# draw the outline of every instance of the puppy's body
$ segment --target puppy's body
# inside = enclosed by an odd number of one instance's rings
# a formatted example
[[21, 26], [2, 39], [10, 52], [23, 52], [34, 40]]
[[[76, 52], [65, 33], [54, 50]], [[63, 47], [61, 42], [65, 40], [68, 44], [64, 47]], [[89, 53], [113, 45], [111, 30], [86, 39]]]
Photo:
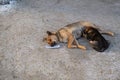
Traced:
[[94, 50], [95, 49], [97, 51], [102, 52], [106, 50], [109, 46], [109, 42], [100, 34], [98, 30], [92, 27], [87, 28], [85, 31], [84, 29], [83, 36], [87, 39], [88, 39]]
[[[77, 40], [77, 38], [81, 38], [83, 35], [82, 36], [83, 33], [82, 32], [86, 29], [90, 27], [92, 27], [98, 30], [101, 30], [96, 25], [90, 22], [84, 21], [80, 21], [78, 22], [74, 22], [76, 23], [69, 24], [55, 32], [53, 32], [47, 31], [47, 35], [48, 33], [47, 37], [46, 37], [42, 40], [45, 41], [51, 46], [53, 46], [57, 44], [58, 43], [63, 42], [67, 42], [67, 47], [70, 48], [76, 48], [77, 47], [82, 49], [86, 49], [86, 47], [82, 45], [79, 44]], [[113, 34], [112, 32], [108, 32], [104, 31], [106, 32], [100, 32], [103, 33], [110, 35], [114, 35]]]

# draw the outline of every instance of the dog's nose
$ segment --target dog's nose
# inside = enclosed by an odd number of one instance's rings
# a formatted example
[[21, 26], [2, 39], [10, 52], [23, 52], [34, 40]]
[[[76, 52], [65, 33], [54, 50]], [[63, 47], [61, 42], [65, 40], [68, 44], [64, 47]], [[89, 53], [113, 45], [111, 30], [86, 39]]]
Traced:
[[51, 44], [52, 47], [56, 45], [58, 43], [54, 42]]

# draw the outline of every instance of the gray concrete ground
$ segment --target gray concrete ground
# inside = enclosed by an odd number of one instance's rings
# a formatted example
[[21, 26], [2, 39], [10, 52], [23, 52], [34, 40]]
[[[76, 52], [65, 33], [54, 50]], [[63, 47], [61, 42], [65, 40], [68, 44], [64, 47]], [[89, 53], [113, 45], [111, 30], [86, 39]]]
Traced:
[[[0, 80], [120, 80], [120, 41], [119, 43], [120, 37], [120, 0], [22, 0], [17, 2], [13, 0], [10, 5], [0, 5]], [[92, 49], [86, 40], [80, 40], [81, 44], [88, 46], [86, 51], [78, 49], [67, 49], [66, 45], [59, 49], [46, 49], [45, 46], [46, 44], [42, 42], [42, 39], [45, 34], [47, 30], [54, 31], [55, 31], [60, 28], [67, 24], [78, 21], [83, 20], [90, 21], [101, 26], [101, 28], [103, 28], [115, 32], [115, 37], [105, 36], [105, 38], [111, 42], [110, 46], [105, 52], [101, 53], [96, 51]]]

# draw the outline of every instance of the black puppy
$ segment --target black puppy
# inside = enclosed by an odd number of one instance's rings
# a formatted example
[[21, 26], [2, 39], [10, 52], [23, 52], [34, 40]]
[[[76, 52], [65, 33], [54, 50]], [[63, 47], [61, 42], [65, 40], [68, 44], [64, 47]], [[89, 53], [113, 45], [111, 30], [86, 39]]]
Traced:
[[87, 28], [83, 30], [82, 35], [84, 37], [88, 40], [89, 40], [89, 41], [93, 48], [94, 49], [99, 52], [102, 52], [106, 50], [109, 46], [109, 42], [102, 36], [98, 30], [92, 27], [87, 27]]

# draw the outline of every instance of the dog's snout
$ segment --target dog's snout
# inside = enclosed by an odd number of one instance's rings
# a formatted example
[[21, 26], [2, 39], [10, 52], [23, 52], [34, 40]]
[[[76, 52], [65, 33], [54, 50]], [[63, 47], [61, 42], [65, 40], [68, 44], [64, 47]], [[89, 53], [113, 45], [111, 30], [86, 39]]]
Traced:
[[52, 47], [56, 45], [58, 43], [54, 42], [52, 43], [51, 44]]

